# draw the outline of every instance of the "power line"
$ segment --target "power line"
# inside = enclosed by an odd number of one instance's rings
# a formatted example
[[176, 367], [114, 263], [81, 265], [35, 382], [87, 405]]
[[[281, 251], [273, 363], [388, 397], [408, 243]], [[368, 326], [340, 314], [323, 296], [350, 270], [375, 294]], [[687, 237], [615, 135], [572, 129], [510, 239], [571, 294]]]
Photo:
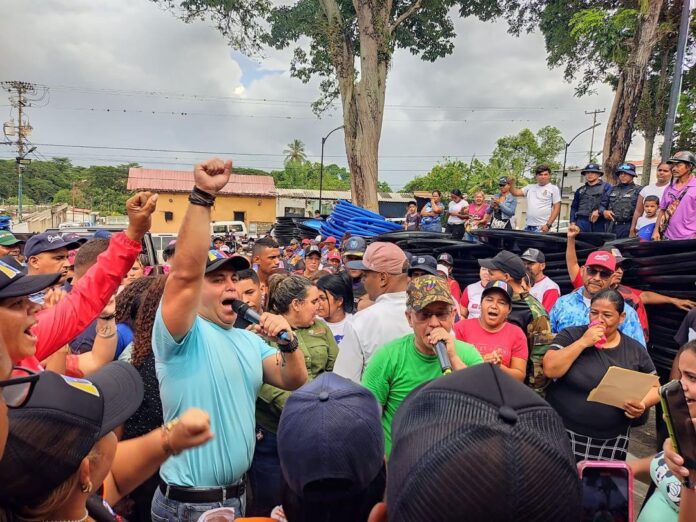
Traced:
[[[162, 91], [157, 91], [114, 89], [53, 85], [50, 89], [58, 91], [115, 96], [126, 96], [135, 97], [139, 96], [158, 97], [169, 99], [185, 99], [203, 102], [208, 101], [221, 101], [233, 103], [250, 104], [312, 105], [313, 100], [300, 100], [265, 98], [244, 98], [236, 96], [223, 96], [203, 95]], [[385, 108], [414, 109], [429, 109], [481, 111], [525, 111], [550, 110], [559, 111], [578, 112], [582, 109], [573, 109], [558, 107], [541, 107], [537, 106], [521, 107], [491, 106], [430, 105], [429, 105], [385, 104]]]

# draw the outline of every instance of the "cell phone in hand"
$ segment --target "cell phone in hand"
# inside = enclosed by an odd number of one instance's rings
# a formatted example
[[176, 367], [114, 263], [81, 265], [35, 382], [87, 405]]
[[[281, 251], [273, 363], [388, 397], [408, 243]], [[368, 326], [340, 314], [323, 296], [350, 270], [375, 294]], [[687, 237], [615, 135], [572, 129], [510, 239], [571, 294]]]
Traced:
[[679, 380], [674, 380], [660, 387], [659, 394], [664, 414], [664, 418], [674, 449], [684, 460], [684, 465], [690, 472], [690, 476], [682, 479], [684, 485], [688, 488], [694, 487], [696, 480], [696, 431], [682, 387]]
[[594, 522], [598, 520], [622, 522], [634, 520], [633, 493], [633, 474], [628, 465], [623, 461], [596, 461], [584, 460], [578, 463], [578, 471], [582, 485], [582, 514], [581, 521], [586, 522]]

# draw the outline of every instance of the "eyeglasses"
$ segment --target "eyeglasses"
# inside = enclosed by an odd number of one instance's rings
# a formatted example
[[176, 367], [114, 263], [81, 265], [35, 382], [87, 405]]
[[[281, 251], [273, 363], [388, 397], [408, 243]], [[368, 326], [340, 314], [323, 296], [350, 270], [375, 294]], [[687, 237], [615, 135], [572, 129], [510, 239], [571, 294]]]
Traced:
[[0, 388], [4, 400], [8, 408], [20, 408], [26, 404], [30, 398], [39, 379], [40, 375], [27, 369], [20, 367], [15, 367], [13, 370], [13, 377], [7, 380], [0, 381]]
[[601, 270], [591, 267], [586, 267], [587, 276], [592, 277], [598, 276], [602, 279], [609, 279], [613, 274], [614, 273], [606, 270]]
[[414, 311], [414, 315], [417, 322], [426, 322], [430, 321], [433, 316], [437, 317], [438, 321], [443, 322], [449, 320], [451, 316], [452, 312], [452, 308], [448, 308], [448, 309], [435, 312], [423, 310], [419, 311]]

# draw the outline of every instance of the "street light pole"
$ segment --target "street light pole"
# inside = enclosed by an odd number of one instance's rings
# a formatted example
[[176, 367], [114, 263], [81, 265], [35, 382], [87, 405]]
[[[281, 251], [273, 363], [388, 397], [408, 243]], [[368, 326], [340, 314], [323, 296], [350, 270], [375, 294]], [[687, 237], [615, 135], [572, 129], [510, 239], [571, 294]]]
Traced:
[[661, 152], [663, 163], [670, 157], [677, 107], [681, 91], [683, 62], [689, 29], [690, 9], [691, 2], [687, 0], [683, 0], [677, 49], [672, 80], [672, 85], [664, 132], [663, 131], [664, 140]]
[[[583, 130], [574, 136], [570, 141], [565, 143], [565, 147], [563, 164], [560, 187], [561, 199], [563, 198], [563, 193], [564, 183], [566, 175], [566, 167], [568, 150], [570, 146], [573, 142], [577, 138], [584, 133], [589, 131], [600, 125], [600, 123], [597, 123]], [[557, 219], [556, 232], [558, 232], [560, 227], [560, 216], [561, 218], [560, 211]]]
[[321, 152], [320, 169], [319, 206], [319, 211], [321, 215], [323, 195], [323, 169], [324, 153], [324, 149], [325, 143], [331, 134], [336, 131], [344, 128], [344, 126], [342, 125], [330, 131], [326, 136], [321, 138]]

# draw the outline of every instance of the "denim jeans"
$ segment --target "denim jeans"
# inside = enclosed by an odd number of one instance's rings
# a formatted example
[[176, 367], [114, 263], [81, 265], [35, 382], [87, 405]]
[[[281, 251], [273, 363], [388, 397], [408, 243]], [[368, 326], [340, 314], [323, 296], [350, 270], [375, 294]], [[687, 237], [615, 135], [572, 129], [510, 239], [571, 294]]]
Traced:
[[420, 230], [422, 231], [435, 232], [442, 233], [442, 226], [440, 221], [439, 220], [435, 222], [430, 224], [421, 224], [420, 226]]
[[251, 467], [248, 472], [248, 481], [251, 492], [251, 498], [246, 515], [268, 517], [272, 510], [282, 503], [283, 485], [282, 473], [277, 448], [277, 438], [276, 434], [257, 426], [257, 441]]
[[524, 229], [525, 232], [541, 232], [541, 226], [531, 226], [527, 225]]
[[240, 518], [244, 516], [245, 502], [245, 496], [230, 498], [223, 502], [201, 503], [186, 503], [166, 498], [158, 487], [152, 500], [151, 514], [153, 522], [196, 522], [205, 512], [216, 508], [225, 507], [230, 507], [235, 509], [235, 518]]

